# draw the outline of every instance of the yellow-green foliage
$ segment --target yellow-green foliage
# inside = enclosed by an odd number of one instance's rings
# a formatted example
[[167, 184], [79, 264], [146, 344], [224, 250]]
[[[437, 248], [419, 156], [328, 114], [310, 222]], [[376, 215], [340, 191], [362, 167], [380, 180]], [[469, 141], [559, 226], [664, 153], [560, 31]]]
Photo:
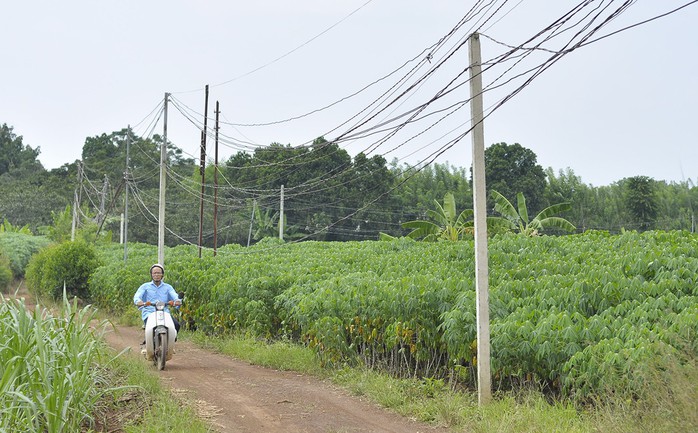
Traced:
[[9, 221], [5, 218], [0, 227], [0, 233], [10, 232], [19, 233], [30, 235], [32, 234], [28, 224], [21, 227], [12, 225]]
[[9, 285], [12, 280], [13, 275], [10, 266], [10, 261], [1, 250], [0, 252], [0, 291], [4, 291]]
[[0, 233], [0, 253], [4, 253], [9, 260], [12, 273], [15, 278], [22, 278], [25, 274], [26, 267], [32, 255], [39, 251], [50, 243], [49, 239], [43, 236], [34, 236], [29, 233], [6, 231]]
[[[291, 338], [315, 348], [323, 363], [334, 365], [358, 361], [387, 369], [398, 375], [449, 378], [469, 386], [475, 386], [477, 360], [473, 242], [423, 243], [400, 239], [390, 242], [267, 244], [253, 247], [225, 246], [214, 258], [209, 251], [199, 260], [196, 247], [179, 247], [166, 250], [166, 280], [187, 295], [180, 313], [185, 324], [206, 332], [222, 333], [239, 330], [262, 336]], [[532, 385], [584, 401], [606, 392], [642, 399], [650, 373], [685, 355], [698, 356], [698, 237], [686, 232], [628, 232], [614, 237], [600, 231], [563, 237], [495, 236], [489, 244], [491, 349], [493, 380], [499, 390]], [[123, 249], [102, 250], [106, 265], [96, 272], [91, 282], [92, 295], [112, 304], [129, 305], [137, 286], [148, 278], [148, 269], [158, 255], [155, 247], [134, 246], [133, 261], [123, 265]]]

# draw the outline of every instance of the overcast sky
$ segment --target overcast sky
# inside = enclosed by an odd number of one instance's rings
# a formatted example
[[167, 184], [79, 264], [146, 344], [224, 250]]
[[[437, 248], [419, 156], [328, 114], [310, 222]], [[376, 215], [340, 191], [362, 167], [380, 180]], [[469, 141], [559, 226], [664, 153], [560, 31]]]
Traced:
[[[459, 0], [345, 0], [189, 1], [173, 0], [65, 1], [6, 1], [2, 8], [3, 61], [0, 67], [0, 123], [8, 123], [28, 146], [41, 148], [40, 160], [48, 170], [79, 159], [85, 139], [131, 126], [139, 137], [163, 132], [163, 119], [154, 124], [166, 92], [173, 94], [168, 111], [168, 139], [194, 157], [199, 155], [199, 130], [183, 112], [200, 124], [204, 109], [204, 85], [209, 84], [209, 118], [213, 119], [216, 100], [221, 104], [221, 160], [249, 144], [303, 144], [321, 135], [328, 139], [364, 130], [413, 110], [453, 80], [460, 86], [423, 113], [425, 120], [392, 136], [361, 134], [355, 140], [340, 142], [352, 155], [361, 150], [414, 165], [430, 161], [445, 146], [453, 145], [435, 160], [463, 168], [471, 165], [470, 135], [454, 144], [453, 139], [470, 128], [468, 105], [442, 121], [435, 121], [454, 104], [468, 99], [467, 74], [457, 78], [468, 66], [467, 46], [455, 49], [474, 28], [481, 33], [483, 61], [491, 60], [508, 50], [503, 44], [520, 46], [579, 2], [534, 0], [483, 2], [484, 7], [439, 51], [433, 45], [451, 30], [476, 2]], [[496, 105], [526, 80], [517, 76], [550, 58], [552, 53], [540, 50], [524, 60], [499, 63], [484, 72], [483, 82], [494, 87], [483, 96], [489, 113], [484, 125], [486, 146], [496, 142], [519, 143], [535, 152], [540, 165], [558, 170], [570, 167], [586, 184], [607, 185], [625, 177], [642, 175], [666, 181], [698, 180], [698, 2], [675, 13], [590, 44], [565, 55], [504, 104]], [[688, 4], [690, 0], [638, 0], [591, 40]], [[370, 106], [421, 60], [420, 69], [411, 77], [427, 77], [408, 95], [391, 103], [406, 87], [389, 94], [371, 122], [361, 126]], [[577, 16], [581, 22], [542, 46], [557, 51], [582, 28], [584, 14]], [[624, 2], [615, 0], [607, 10], [618, 8]], [[212, 143], [209, 139], [208, 154], [213, 157]], [[431, 76], [426, 72], [443, 63]], [[386, 78], [353, 95], [382, 77]]]

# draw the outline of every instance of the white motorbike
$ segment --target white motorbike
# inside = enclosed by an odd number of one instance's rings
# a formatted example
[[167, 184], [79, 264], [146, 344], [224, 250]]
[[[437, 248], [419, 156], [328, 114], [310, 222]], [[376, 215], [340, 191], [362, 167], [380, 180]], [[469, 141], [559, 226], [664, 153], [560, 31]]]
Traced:
[[[148, 361], [152, 360], [155, 366], [160, 370], [164, 370], [167, 361], [171, 360], [174, 353], [174, 347], [177, 334], [171, 315], [165, 309], [165, 302], [159, 301], [155, 303], [156, 311], [148, 316], [145, 326], [145, 348], [146, 350], [145, 357]], [[153, 305], [148, 302], [145, 305]]]

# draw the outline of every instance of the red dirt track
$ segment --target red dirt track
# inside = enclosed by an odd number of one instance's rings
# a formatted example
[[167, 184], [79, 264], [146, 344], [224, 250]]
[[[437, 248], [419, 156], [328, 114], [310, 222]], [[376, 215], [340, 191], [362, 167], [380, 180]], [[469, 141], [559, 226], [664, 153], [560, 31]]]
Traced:
[[[264, 433], [370, 433], [423, 433], [427, 432], [446, 433], [447, 429], [433, 427], [412, 421], [351, 395], [347, 392], [328, 383], [306, 375], [263, 368], [201, 349], [188, 341], [177, 342], [176, 353], [164, 371], [158, 372], [153, 366], [153, 374], [158, 374], [174, 394], [194, 405], [201, 417], [208, 421], [214, 430], [221, 433], [235, 432]], [[141, 357], [138, 344], [142, 339], [142, 329], [133, 327], [119, 327], [104, 334], [108, 344], [118, 351], [129, 348], [132, 356]]]

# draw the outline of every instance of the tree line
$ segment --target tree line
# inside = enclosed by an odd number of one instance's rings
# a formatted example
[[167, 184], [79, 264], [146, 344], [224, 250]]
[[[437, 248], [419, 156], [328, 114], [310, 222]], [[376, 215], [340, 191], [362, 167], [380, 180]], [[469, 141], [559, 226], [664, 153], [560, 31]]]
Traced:
[[[300, 147], [276, 143], [247, 152], [240, 151], [214, 167], [210, 160], [203, 173], [197, 161], [186, 156], [175, 144], [167, 142], [168, 175], [166, 194], [167, 245], [199, 242], [199, 218], [203, 209], [202, 242], [205, 247], [234, 243], [244, 245], [279, 235], [279, 222], [283, 223], [283, 239], [335, 241], [377, 239], [380, 232], [395, 236], [405, 236], [410, 230], [402, 226], [405, 222], [424, 219], [450, 192], [459, 211], [472, 208], [471, 170], [439, 162], [420, 168], [396, 161], [387, 162], [381, 155], [350, 155], [341, 147], [320, 137], [309, 146]], [[129, 192], [128, 211], [128, 242], [156, 243], [161, 136], [137, 137], [125, 129], [86, 138], [80, 160], [47, 171], [38, 160], [40, 149], [29, 146], [5, 123], [0, 129], [0, 219], [19, 226], [28, 225], [34, 233], [47, 233], [50, 227], [69, 227], [74, 203], [79, 202], [79, 224], [109, 234], [118, 242], [127, 187]], [[695, 230], [694, 210], [698, 204], [698, 190], [691, 180], [679, 183], [660, 181], [641, 175], [619, 180], [605, 187], [586, 184], [569, 168], [556, 172], [551, 168], [544, 169], [537, 162], [537, 154], [519, 144], [494, 143], [485, 150], [486, 184], [489, 199], [488, 214], [493, 214], [495, 203], [489, 191], [495, 190], [514, 204], [518, 193], [523, 193], [531, 216], [553, 204], [570, 203], [570, 209], [561, 215], [580, 231], [603, 230], [615, 233], [625, 230]], [[129, 150], [129, 163], [126, 171], [127, 146]], [[214, 234], [214, 212], [217, 229]]]

